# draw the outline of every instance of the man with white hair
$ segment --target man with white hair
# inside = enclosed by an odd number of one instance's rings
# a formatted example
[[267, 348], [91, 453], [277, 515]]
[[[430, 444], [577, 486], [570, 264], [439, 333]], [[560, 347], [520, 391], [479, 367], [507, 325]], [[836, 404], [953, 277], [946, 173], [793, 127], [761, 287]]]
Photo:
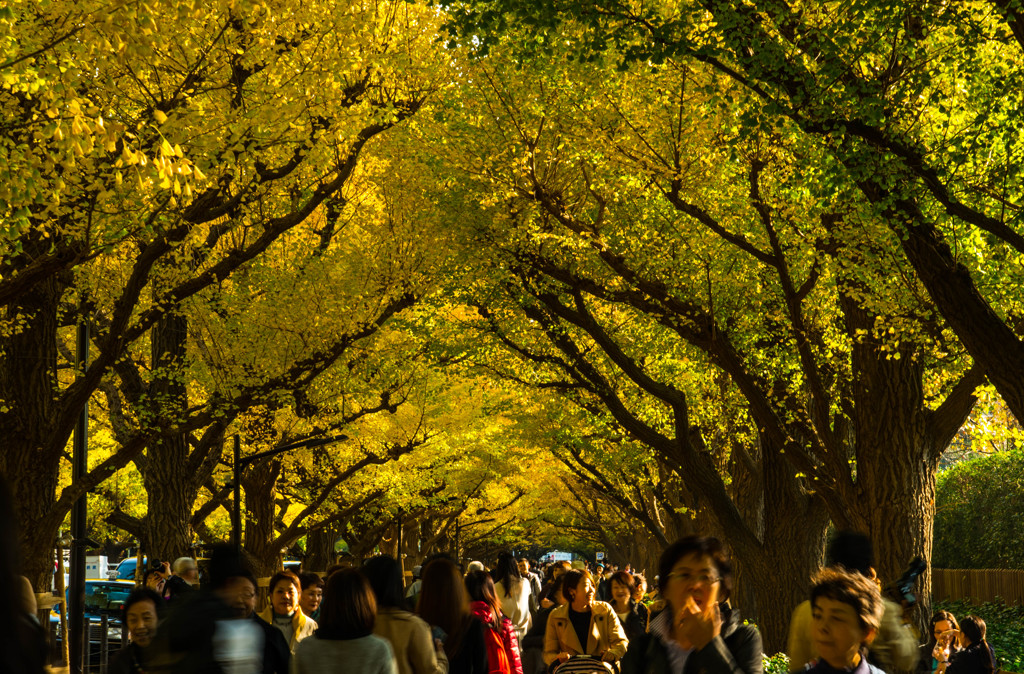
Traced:
[[195, 559], [188, 557], [180, 557], [175, 560], [172, 565], [172, 573], [179, 577], [191, 586], [197, 585], [199, 578], [198, 567]]
[[171, 566], [172, 574], [165, 583], [165, 592], [168, 599], [173, 601], [178, 597], [192, 590], [194, 586], [198, 585], [199, 579], [197, 561], [189, 557], [180, 557], [173, 562]]

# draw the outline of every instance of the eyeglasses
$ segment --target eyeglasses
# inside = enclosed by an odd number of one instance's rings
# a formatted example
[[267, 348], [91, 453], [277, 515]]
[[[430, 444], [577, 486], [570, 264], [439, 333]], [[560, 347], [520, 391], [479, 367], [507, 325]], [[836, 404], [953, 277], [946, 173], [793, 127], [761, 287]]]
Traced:
[[667, 574], [667, 579], [676, 579], [681, 580], [686, 586], [695, 583], [705, 586], [709, 586], [720, 581], [720, 577], [710, 574], [705, 573], [694, 575], [687, 572], [674, 572]]

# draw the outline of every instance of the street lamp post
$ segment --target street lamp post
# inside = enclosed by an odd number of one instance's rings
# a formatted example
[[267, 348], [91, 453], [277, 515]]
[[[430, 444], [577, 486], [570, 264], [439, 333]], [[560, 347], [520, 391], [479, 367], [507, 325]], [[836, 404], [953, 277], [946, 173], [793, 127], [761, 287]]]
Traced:
[[[70, 587], [67, 607], [70, 618], [69, 630], [63, 636], [69, 643], [69, 669], [72, 674], [82, 674], [86, 639], [84, 633], [85, 557], [87, 541], [86, 537], [87, 521], [87, 498], [84, 493], [72, 506], [71, 522]], [[88, 403], [82, 407], [74, 432], [73, 441], [72, 480], [77, 482], [88, 473]], [[83, 376], [88, 365], [89, 351], [89, 329], [86, 321], [82, 320], [78, 323], [75, 366], [79, 377]]]
[[68, 610], [65, 578], [64, 550], [71, 549], [73, 541], [69, 533], [63, 532], [56, 542], [57, 560], [58, 560], [56, 586], [59, 595], [60, 607], [60, 632], [62, 636], [62, 658], [65, 663], [70, 663], [68, 628]]
[[236, 549], [241, 552], [241, 538], [242, 532], [240, 503], [241, 489], [240, 485], [241, 473], [246, 466], [262, 459], [278, 455], [296, 449], [317, 447], [347, 440], [348, 436], [343, 434], [326, 438], [306, 440], [286, 445], [245, 457], [240, 457], [241, 449], [240, 436], [235, 433], [233, 451], [233, 482], [232, 486], [234, 491], [232, 517], [232, 542]]

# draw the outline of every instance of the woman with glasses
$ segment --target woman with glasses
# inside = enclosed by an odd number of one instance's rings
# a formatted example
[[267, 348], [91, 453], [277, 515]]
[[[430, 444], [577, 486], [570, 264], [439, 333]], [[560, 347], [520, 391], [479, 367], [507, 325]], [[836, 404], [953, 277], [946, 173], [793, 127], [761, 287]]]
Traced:
[[712, 537], [690, 536], [675, 542], [664, 551], [659, 562], [659, 592], [666, 605], [664, 610], [650, 620], [649, 633], [635, 638], [622, 662], [622, 674], [763, 674], [761, 635], [754, 626], [741, 624], [738, 613], [726, 604], [731, 587], [731, 566], [718, 539]]
[[549, 616], [545, 634], [543, 658], [548, 667], [563, 665], [573, 656], [586, 655], [593, 656], [605, 663], [617, 663], [625, 654], [629, 642], [614, 610], [608, 603], [594, 600], [595, 588], [588, 571], [573, 570], [566, 573], [563, 580], [562, 593], [568, 603], [553, 610]]

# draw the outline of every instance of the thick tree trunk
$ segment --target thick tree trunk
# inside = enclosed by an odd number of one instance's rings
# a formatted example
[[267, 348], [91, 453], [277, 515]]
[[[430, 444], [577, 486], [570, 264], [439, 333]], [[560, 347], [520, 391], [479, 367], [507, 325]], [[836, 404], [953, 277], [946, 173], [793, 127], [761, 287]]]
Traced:
[[764, 532], [762, 545], [749, 550], [738, 544], [734, 549], [740, 569], [741, 596], [754, 598], [754, 606], [739, 605], [742, 614], [757, 624], [762, 635], [765, 653], [774, 654], [785, 650], [790, 618], [794, 608], [808, 597], [811, 576], [820, 568], [823, 560], [824, 541], [829, 519], [824, 503], [814, 495], [806, 493], [783, 456], [766, 446], [761, 460], [764, 510], [760, 518]]
[[[852, 352], [854, 405], [856, 412], [853, 427], [857, 461], [853, 497], [846, 512], [833, 514], [838, 525], [866, 532], [872, 538], [877, 571], [883, 583], [894, 580], [914, 556], [931, 559], [935, 477], [941, 448], [934, 447], [929, 418], [923, 399], [923, 367], [917, 354], [908, 348], [888, 353], [881, 350], [881, 345], [868, 337], [855, 341]], [[851, 329], [862, 328], [875, 321], [873, 317], [847, 304], [844, 308]], [[930, 580], [926, 575], [920, 588], [922, 597], [926, 601], [930, 592]]]
[[[157, 439], [150, 447], [143, 477], [148, 499], [147, 515], [144, 522], [149, 554], [155, 559], [170, 560], [191, 554], [192, 537], [189, 524], [197, 490], [189, 465], [189, 447], [187, 437], [181, 433]], [[155, 375], [149, 390], [151, 413], [165, 424], [172, 424], [187, 413], [188, 397], [184, 374], [187, 342], [187, 320], [181, 315], [169, 314], [156, 324], [151, 331], [152, 359]]]
[[336, 562], [335, 543], [339, 535], [339, 527], [335, 525], [330, 525], [322, 528], [315, 529], [307, 535], [305, 567], [312, 571], [325, 571]]
[[192, 538], [190, 526], [190, 517], [196, 494], [190, 483], [189, 476], [183, 474], [182, 464], [187, 460], [187, 446], [184, 438], [176, 436], [154, 444], [151, 448], [144, 482], [147, 493], [148, 507], [147, 514], [143, 521], [144, 529], [143, 537], [147, 544], [147, 554], [154, 559], [170, 561], [182, 556], [190, 556], [192, 552]]
[[281, 550], [275, 546], [274, 526], [276, 482], [280, 471], [279, 461], [273, 460], [254, 467], [242, 477], [242, 483], [245, 493], [246, 520], [244, 524], [244, 550], [257, 577], [268, 577], [281, 568]]
[[51, 277], [36, 284], [5, 309], [4, 321], [14, 327], [12, 334], [4, 337], [0, 358], [0, 471], [10, 486], [19, 530], [23, 572], [37, 589], [49, 589], [53, 570], [54, 546], [61, 520], [51, 513], [58, 483], [60, 454], [46, 454], [56, 418], [57, 370], [57, 308], [64, 287]]
[[[894, 351], [883, 351], [880, 343], [867, 337], [855, 340], [852, 352], [854, 409], [853, 427], [857, 461], [853, 496], [844, 513], [832, 513], [838, 525], [867, 532], [873, 541], [877, 571], [884, 584], [896, 580], [912, 558], [919, 557], [931, 562], [936, 472], [940, 456], [951, 435], [963, 422], [973, 405], [973, 396], [964, 396], [934, 412], [925, 407], [923, 385], [924, 368], [918, 353], [908, 346]], [[869, 335], [875, 317], [846, 300], [843, 308], [851, 335], [859, 329]], [[931, 583], [930, 575], [926, 574], [917, 582], [917, 623], [923, 624], [929, 613]]]

